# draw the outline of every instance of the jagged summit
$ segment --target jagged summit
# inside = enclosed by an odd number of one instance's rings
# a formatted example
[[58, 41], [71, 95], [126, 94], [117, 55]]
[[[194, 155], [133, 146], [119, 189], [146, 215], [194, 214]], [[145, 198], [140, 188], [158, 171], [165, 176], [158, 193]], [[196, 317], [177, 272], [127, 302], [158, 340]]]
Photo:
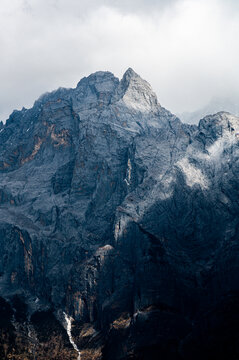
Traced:
[[21, 119], [21, 113], [25, 115], [26, 118], [30, 117], [34, 117], [34, 122], [38, 117], [42, 108], [47, 104], [56, 102], [60, 107], [60, 100], [65, 101], [69, 101], [75, 109], [77, 113], [83, 109], [88, 110], [99, 106], [102, 107], [107, 106], [110, 104], [114, 104], [119, 103], [119, 106], [126, 106], [130, 111], [153, 112], [157, 112], [160, 107], [157, 97], [149, 83], [141, 78], [131, 67], [124, 74], [120, 81], [113, 73], [106, 71], [98, 71], [80, 80], [75, 88], [67, 88], [61, 87], [56, 90], [42, 94], [34, 103], [33, 107], [30, 109], [14, 110], [7, 121], [8, 124], [14, 120]]
[[[239, 326], [235, 329], [234, 315], [238, 313], [239, 295], [239, 204], [238, 200], [239, 180], [239, 137], [237, 130], [238, 118], [226, 113], [220, 113], [206, 118], [197, 126], [184, 125], [171, 113], [160, 107], [150, 85], [132, 70], [128, 69], [120, 82], [112, 73], [98, 72], [81, 80], [75, 89], [59, 89], [40, 98], [30, 110], [15, 111], [4, 126], [0, 126], [0, 315], [3, 320], [0, 327], [3, 341], [0, 345], [0, 359], [15, 358], [30, 351], [41, 359], [52, 359], [52, 348], [55, 352], [54, 359], [77, 359], [78, 354], [69, 354], [70, 343], [64, 343], [64, 328], [59, 326], [65, 313], [78, 321], [71, 335], [84, 359], [110, 360], [135, 359], [158, 359], [159, 354], [164, 359], [208, 359], [206, 350], [210, 348], [211, 359], [221, 359], [221, 348], [226, 349], [224, 358], [237, 359], [230, 351], [239, 347], [234, 340], [239, 331]], [[221, 344], [226, 322], [228, 335], [226, 344]], [[19, 314], [15, 294], [24, 303]], [[230, 305], [236, 306], [236, 311], [228, 312]], [[216, 327], [216, 337], [211, 334], [212, 326]], [[15, 310], [6, 312], [1, 304], [8, 308]]]
[[132, 108], [139, 111], [149, 111], [156, 110], [160, 106], [158, 102], [156, 94], [153, 91], [151, 86], [148, 82], [144, 80], [130, 67], [124, 74], [122, 79], [120, 82], [118, 92], [122, 97], [122, 98], [127, 105]]
[[159, 105], [157, 98], [148, 82], [144, 80], [130, 67], [124, 74], [121, 81], [110, 72], [99, 71], [90, 75], [90, 76], [83, 78], [78, 84], [75, 91], [89, 95], [93, 99], [92, 95], [97, 97], [106, 98], [106, 92], [108, 101], [116, 102], [122, 99], [129, 108], [139, 111], [154, 111]]
[[218, 132], [218, 136], [226, 132], [238, 132], [239, 130], [239, 117], [231, 114], [225, 111], [221, 111], [215, 114], [205, 116], [204, 118], [199, 121], [199, 129], [204, 129], [202, 128], [210, 129]]
[[112, 73], [108, 71], [98, 71], [94, 73], [93, 73], [88, 76], [81, 79], [78, 83], [76, 88], [83, 86], [87, 84], [89, 85], [102, 84], [108, 83], [113, 82], [111, 83], [117, 84], [119, 83], [119, 79]]
[[129, 74], [131, 76], [140, 76], [130, 67], [125, 71], [124, 75]]
[[141, 78], [130, 66], [125, 72], [123, 75], [123, 80], [124, 78], [127, 79], [128, 81], [132, 78]]

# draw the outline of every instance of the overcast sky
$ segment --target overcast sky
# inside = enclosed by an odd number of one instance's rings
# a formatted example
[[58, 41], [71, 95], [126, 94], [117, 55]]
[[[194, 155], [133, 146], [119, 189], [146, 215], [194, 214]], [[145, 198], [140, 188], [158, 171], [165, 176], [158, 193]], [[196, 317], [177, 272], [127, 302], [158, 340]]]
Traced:
[[239, 97], [239, 0], [83, 0], [0, 0], [0, 120], [5, 120], [13, 110], [31, 106], [35, 99], [45, 92], [58, 88], [59, 86], [74, 87], [81, 78], [99, 70], [111, 71], [120, 78], [127, 68], [131, 67], [152, 85], [162, 105], [173, 112], [192, 111], [206, 104], [213, 97]]

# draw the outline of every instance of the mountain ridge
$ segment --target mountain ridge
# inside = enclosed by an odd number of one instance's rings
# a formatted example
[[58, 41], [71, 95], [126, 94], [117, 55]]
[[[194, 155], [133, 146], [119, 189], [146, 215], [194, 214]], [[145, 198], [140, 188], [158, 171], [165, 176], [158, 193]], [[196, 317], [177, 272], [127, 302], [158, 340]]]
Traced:
[[[232, 322], [236, 309], [238, 286], [237, 275], [238, 225], [238, 200], [239, 145], [238, 140], [239, 118], [223, 111], [202, 119], [197, 126], [184, 124], [174, 115], [160, 105], [150, 85], [129, 67], [121, 81], [108, 72], [97, 72], [81, 80], [74, 89], [58, 89], [39, 98], [32, 108], [13, 112], [0, 131], [0, 230], [1, 247], [0, 268], [0, 293], [2, 305], [9, 309], [1, 333], [0, 352], [3, 359], [15, 355], [34, 359], [34, 352], [41, 359], [77, 359], [78, 354], [74, 349], [80, 349], [82, 359], [158, 359], [159, 354], [166, 359], [211, 359], [222, 354], [236, 355], [230, 349], [238, 343], [232, 334], [236, 327]], [[64, 313], [73, 322], [72, 337], [68, 341]], [[225, 318], [231, 339], [221, 337]], [[25, 335], [31, 327], [34, 338], [21, 334], [20, 327]], [[48, 340], [44, 334], [45, 329], [50, 329]], [[233, 313], [225, 311], [229, 303]], [[204, 324], [204, 320], [212, 323], [211, 328]], [[48, 351], [53, 347], [57, 350], [53, 354]], [[72, 338], [77, 347], [71, 348]], [[201, 328], [207, 336], [201, 337]], [[213, 321], [216, 313], [219, 321]]]

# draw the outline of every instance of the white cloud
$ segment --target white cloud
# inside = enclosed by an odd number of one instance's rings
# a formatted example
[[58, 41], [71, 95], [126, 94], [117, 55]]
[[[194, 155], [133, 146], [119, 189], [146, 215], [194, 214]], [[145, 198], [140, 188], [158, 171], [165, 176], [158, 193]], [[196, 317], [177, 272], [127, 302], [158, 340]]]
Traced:
[[120, 77], [128, 67], [132, 67], [153, 86], [162, 105], [174, 111], [192, 110], [202, 105], [215, 96], [227, 96], [239, 94], [239, 71], [238, 67], [239, 49], [238, 37], [239, 33], [239, 8], [236, 1], [210, 0], [170, 0], [111, 1], [42, 0], [10, 0], [1, 0], [0, 13], [0, 45], [1, 49], [0, 66], [0, 119], [4, 119], [13, 109], [31, 105], [41, 93], [61, 86], [72, 87], [84, 76], [98, 70], [110, 70]]

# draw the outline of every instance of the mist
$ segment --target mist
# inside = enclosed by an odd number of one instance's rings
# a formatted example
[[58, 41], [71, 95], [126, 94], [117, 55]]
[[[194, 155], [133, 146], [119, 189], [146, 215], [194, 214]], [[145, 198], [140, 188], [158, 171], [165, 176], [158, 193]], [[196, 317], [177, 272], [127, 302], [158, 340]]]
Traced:
[[2, 0], [0, 10], [0, 44], [1, 48], [0, 69], [0, 120], [6, 120], [13, 110], [32, 106], [33, 102], [43, 93], [61, 87], [74, 87], [81, 78], [99, 70], [111, 71], [120, 78], [128, 67], [132, 68], [151, 84], [158, 97], [160, 103], [174, 113], [193, 111], [203, 106], [214, 97], [239, 98], [239, 45], [238, 41], [239, 31], [239, 7], [236, 1], [211, 0], [131, 1], [116, 1], [34, 0], [28, 1], [14, 0], [10, 1]]

